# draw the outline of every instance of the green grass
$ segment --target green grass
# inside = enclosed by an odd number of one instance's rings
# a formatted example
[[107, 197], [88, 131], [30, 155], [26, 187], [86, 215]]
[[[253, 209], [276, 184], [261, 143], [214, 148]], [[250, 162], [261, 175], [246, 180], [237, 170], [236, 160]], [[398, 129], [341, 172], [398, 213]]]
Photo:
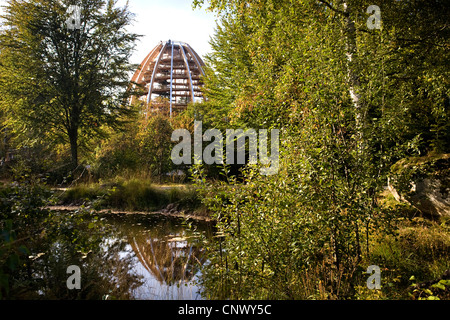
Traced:
[[[388, 299], [406, 299], [417, 298], [412, 285], [438, 279], [450, 268], [450, 219], [445, 217], [436, 217], [432, 220], [420, 216], [420, 212], [410, 205], [396, 201], [389, 191], [385, 191], [380, 195], [379, 202], [381, 206], [392, 209], [400, 210], [401, 216], [396, 223], [396, 230], [391, 234], [382, 233], [374, 234], [370, 243], [370, 255], [364, 265], [378, 265], [382, 270], [382, 290], [375, 295], [364, 287], [360, 288], [361, 298]], [[441, 299], [450, 299], [450, 288], [441, 291], [430, 288]]]
[[60, 197], [59, 204], [66, 205], [80, 205], [87, 202], [94, 202], [97, 207], [102, 208], [111, 208], [130, 211], [155, 211], [163, 209], [169, 204], [176, 204], [179, 209], [205, 215], [206, 213], [194, 187], [189, 185], [156, 185], [147, 180], [139, 179], [133, 179], [127, 180], [117, 180], [104, 183], [80, 184], [65, 191]]
[[[449, 221], [442, 219], [439, 221], [432, 221], [419, 217], [411, 219], [406, 217], [398, 223], [398, 229], [395, 234], [379, 236], [374, 238], [371, 244], [371, 252], [370, 263], [380, 266], [382, 269], [383, 288], [384, 298], [397, 299], [409, 299], [411, 294], [414, 293], [412, 285], [438, 279], [448, 270], [450, 270], [450, 228]], [[447, 291], [436, 292], [437, 295], [442, 294], [441, 298], [448, 299], [449, 290]]]
[[85, 202], [95, 200], [106, 195], [108, 191], [106, 188], [102, 188], [100, 185], [92, 184], [89, 185], [85, 184], [81, 184], [75, 187], [70, 188], [63, 192], [56, 192], [56, 196], [60, 199], [60, 204], [70, 204], [79, 205]]

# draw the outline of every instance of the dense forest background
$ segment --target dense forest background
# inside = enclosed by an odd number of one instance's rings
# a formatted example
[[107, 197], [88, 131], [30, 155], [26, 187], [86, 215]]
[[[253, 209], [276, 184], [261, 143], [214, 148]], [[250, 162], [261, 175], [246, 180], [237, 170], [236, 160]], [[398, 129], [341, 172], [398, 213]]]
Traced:
[[[5, 180], [33, 185], [71, 186], [80, 182], [104, 184], [132, 179], [141, 181], [194, 183], [196, 190], [195, 201], [201, 200], [216, 222], [220, 240], [208, 243], [211, 254], [203, 272], [202, 284], [207, 298], [268, 299], [359, 299], [448, 298], [450, 293], [449, 270], [450, 245], [448, 204], [450, 135], [449, 36], [450, 9], [445, 0], [366, 1], [362, 0], [325, 1], [321, 0], [229, 0], [193, 1], [193, 9], [214, 11], [217, 15], [217, 28], [211, 40], [212, 52], [206, 58], [206, 74], [203, 80], [206, 101], [190, 105], [186, 111], [172, 118], [162, 114], [144, 117], [145, 105], [127, 105], [131, 91], [127, 75], [134, 67], [127, 62], [137, 36], [124, 31], [131, 18], [129, 11], [114, 9], [112, 1], [80, 1], [92, 9], [79, 34], [60, 28], [66, 7], [54, 5], [52, 1], [14, 1], [10, 0], [0, 38], [0, 101], [2, 174]], [[204, 129], [280, 129], [280, 168], [278, 174], [269, 177], [259, 174], [259, 165], [175, 166], [170, 159], [172, 131], [183, 127], [193, 132], [193, 119], [202, 121]], [[444, 204], [443, 210], [427, 209], [415, 201], [412, 187], [425, 180], [432, 181]], [[368, 290], [365, 284], [369, 265], [382, 265], [383, 290]], [[16, 218], [13, 202], [5, 200], [1, 229], [12, 231]], [[4, 267], [0, 275], [8, 273], [11, 255], [5, 251], [0, 257]], [[367, 10], [373, 4], [380, 8], [379, 16]], [[4, 190], [2, 197], [9, 200], [11, 194]], [[183, 176], [172, 174], [183, 170]]]

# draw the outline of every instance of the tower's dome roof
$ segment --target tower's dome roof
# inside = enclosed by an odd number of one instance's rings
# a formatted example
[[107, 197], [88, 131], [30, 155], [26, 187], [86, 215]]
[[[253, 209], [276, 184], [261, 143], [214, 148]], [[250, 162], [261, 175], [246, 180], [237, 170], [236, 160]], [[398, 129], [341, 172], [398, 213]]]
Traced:
[[167, 99], [171, 115], [174, 110], [184, 110], [189, 102], [194, 102], [204, 99], [200, 90], [202, 85], [201, 81], [201, 77], [204, 73], [202, 68], [204, 64], [201, 58], [187, 43], [170, 40], [166, 42], [161, 42], [148, 54], [134, 74], [131, 81], [143, 86], [146, 89], [141, 97], [134, 97], [132, 101], [138, 99], [150, 103], [155, 104], [163, 98]]

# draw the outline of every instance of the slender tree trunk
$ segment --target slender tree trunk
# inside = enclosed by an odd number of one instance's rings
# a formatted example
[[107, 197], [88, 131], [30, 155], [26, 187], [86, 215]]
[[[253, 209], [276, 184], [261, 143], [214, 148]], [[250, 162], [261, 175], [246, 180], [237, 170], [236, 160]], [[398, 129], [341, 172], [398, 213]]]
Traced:
[[335, 226], [331, 235], [331, 243], [333, 250], [333, 258], [335, 265], [338, 271], [340, 268], [340, 261], [341, 263], [339, 248], [337, 230], [338, 228]]
[[359, 262], [361, 261], [361, 257], [362, 253], [361, 252], [360, 235], [358, 220], [356, 220], [355, 225], [355, 235], [356, 247], [357, 261]]
[[349, 92], [355, 111], [355, 115], [356, 129], [358, 137], [358, 144], [362, 149], [364, 138], [364, 121], [365, 115], [361, 93], [360, 73], [358, 61], [356, 38], [356, 31], [355, 22], [352, 18], [351, 11], [346, 2], [343, 3], [346, 25], [345, 29], [347, 49], [346, 49], [348, 78], [349, 86]]
[[160, 154], [159, 161], [159, 184], [163, 183], [162, 182], [162, 172], [163, 162], [162, 157]]
[[[353, 104], [355, 117], [356, 146], [358, 170], [363, 170], [363, 162], [365, 155], [365, 140], [366, 138], [364, 133], [365, 129], [366, 115], [363, 98], [361, 94], [362, 90], [360, 79], [360, 75], [361, 71], [358, 56], [358, 51], [356, 37], [356, 28], [351, 9], [344, 0], [343, 4], [345, 20], [346, 50], [349, 93]], [[356, 254], [357, 260], [361, 261], [360, 235], [359, 228], [359, 220], [357, 216], [355, 220]]]

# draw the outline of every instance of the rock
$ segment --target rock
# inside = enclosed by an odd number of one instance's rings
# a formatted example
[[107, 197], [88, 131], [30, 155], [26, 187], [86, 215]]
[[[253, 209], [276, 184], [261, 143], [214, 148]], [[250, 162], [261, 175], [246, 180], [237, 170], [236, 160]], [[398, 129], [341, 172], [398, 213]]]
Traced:
[[413, 187], [413, 194], [406, 198], [410, 203], [422, 212], [434, 216], [445, 216], [450, 217], [450, 198], [447, 193], [441, 193], [441, 181], [436, 179], [431, 179], [427, 178], [416, 182]]
[[[431, 158], [425, 161], [419, 162], [415, 159], [414, 165], [402, 163], [402, 170], [414, 168], [414, 172], [411, 176], [410, 182], [411, 188], [407, 193], [402, 194], [398, 192], [391, 181], [388, 181], [388, 189], [398, 202], [407, 202], [419, 210], [424, 214], [436, 217], [442, 217], [440, 216], [450, 217], [450, 175], [450, 165], [449, 156], [444, 154], [439, 159]], [[425, 168], [417, 174], [421, 168]]]

